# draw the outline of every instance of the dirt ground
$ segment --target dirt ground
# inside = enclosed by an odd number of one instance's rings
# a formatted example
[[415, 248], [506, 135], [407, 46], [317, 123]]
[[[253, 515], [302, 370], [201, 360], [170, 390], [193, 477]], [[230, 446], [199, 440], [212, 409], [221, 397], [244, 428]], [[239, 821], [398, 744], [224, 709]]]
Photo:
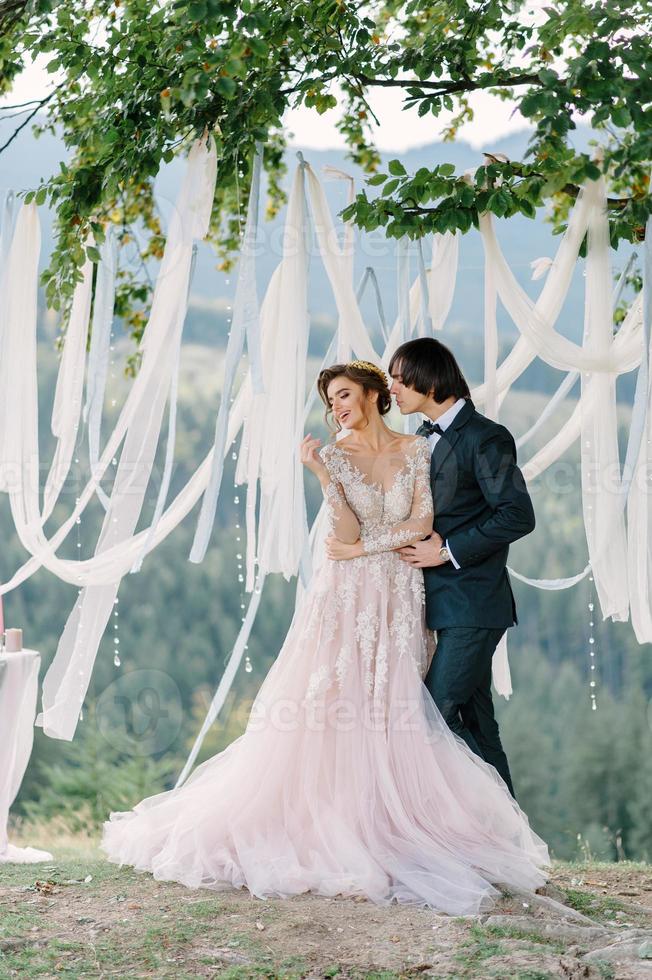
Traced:
[[501, 978], [539, 980], [550, 977], [627, 979], [652, 977], [652, 868], [640, 864], [556, 864], [549, 885], [537, 896], [506, 894], [489, 914], [471, 918], [455, 918], [418, 908], [374, 905], [364, 900], [303, 896], [288, 900], [259, 900], [242, 891], [194, 891], [108, 864], [96, 854], [65, 848], [52, 865], [0, 866], [0, 977], [217, 977], [233, 980], [249, 978], [349, 978], [375, 980], [416, 977], [443, 978]]

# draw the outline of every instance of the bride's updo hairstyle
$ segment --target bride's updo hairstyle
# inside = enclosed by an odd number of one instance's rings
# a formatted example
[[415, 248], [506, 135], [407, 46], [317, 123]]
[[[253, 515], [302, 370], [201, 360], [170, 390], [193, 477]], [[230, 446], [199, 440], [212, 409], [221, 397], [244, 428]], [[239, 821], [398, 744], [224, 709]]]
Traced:
[[[382, 369], [370, 362], [357, 360], [342, 364], [333, 365], [321, 371], [318, 378], [317, 387], [320, 396], [326, 407], [325, 417], [330, 428], [332, 420], [332, 408], [329, 402], [327, 391], [330, 384], [336, 377], [345, 377], [362, 387], [366, 394], [373, 391], [378, 393], [376, 405], [381, 416], [387, 415], [391, 407], [391, 398], [386, 376]], [[337, 431], [342, 428], [336, 420], [334, 424]]]

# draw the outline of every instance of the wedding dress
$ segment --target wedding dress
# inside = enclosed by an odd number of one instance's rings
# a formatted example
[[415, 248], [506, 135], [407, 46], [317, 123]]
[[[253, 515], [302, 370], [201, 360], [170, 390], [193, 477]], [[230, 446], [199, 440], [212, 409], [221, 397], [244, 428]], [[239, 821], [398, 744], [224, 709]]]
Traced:
[[363, 458], [343, 440], [320, 451], [331, 478], [325, 493], [332, 530], [344, 542], [361, 538], [365, 555], [351, 560], [324, 560], [298, 607], [284, 643], [255, 700], [246, 731], [226, 749], [201, 765], [181, 788], [146, 799], [129, 813], [113, 813], [105, 826], [102, 845], [110, 860], [192, 887], [222, 888], [246, 886], [254, 896], [289, 896], [309, 891], [322, 895], [363, 895], [375, 902], [419, 903], [453, 914], [469, 914], [491, 906], [499, 883], [532, 890], [544, 883], [548, 852], [494, 769], [478, 758], [449, 730], [422, 681], [433, 647], [425, 626], [422, 572], [402, 562], [393, 549], [429, 534], [433, 518], [427, 440], [403, 436], [397, 450]]

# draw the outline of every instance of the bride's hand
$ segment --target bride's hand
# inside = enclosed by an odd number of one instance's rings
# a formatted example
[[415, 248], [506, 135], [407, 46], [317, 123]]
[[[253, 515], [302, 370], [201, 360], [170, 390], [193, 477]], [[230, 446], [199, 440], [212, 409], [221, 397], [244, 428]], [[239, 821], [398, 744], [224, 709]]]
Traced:
[[318, 450], [321, 440], [312, 437], [310, 433], [301, 441], [300, 454], [301, 461], [309, 470], [315, 474], [322, 484], [329, 482], [329, 476], [328, 471], [318, 454]]
[[326, 540], [326, 554], [330, 560], [348, 560], [363, 556], [363, 551], [361, 539], [352, 544], [340, 542], [336, 537], [331, 535]]

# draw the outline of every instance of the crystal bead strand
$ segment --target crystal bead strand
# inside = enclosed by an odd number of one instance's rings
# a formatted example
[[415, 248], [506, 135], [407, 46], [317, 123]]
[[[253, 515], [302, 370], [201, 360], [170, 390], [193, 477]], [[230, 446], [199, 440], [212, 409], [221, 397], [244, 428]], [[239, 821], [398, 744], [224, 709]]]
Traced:
[[[592, 712], [597, 710], [596, 689], [596, 678], [594, 620], [595, 596], [593, 572], [589, 576], [589, 598], [588, 602], [589, 618], [589, 689]], [[593, 514], [592, 503], [587, 504], [587, 539], [591, 541], [592, 533], [591, 527]], [[591, 373], [585, 373], [584, 377], [587, 382], [591, 378]], [[587, 486], [590, 486], [590, 474], [587, 473]], [[587, 449], [592, 445], [588, 439], [585, 444]]]
[[[113, 619], [113, 642], [114, 650], [113, 663], [115, 668], [121, 667], [119, 626], [119, 600], [117, 596], [114, 598]], [[110, 333], [109, 354], [109, 375], [111, 382], [115, 383], [116, 374], [115, 371], [115, 334], [113, 326]], [[116, 398], [111, 398], [110, 405], [115, 408], [116, 402]], [[117, 466], [117, 458], [112, 458], [112, 466]], [[112, 394], [115, 394], [115, 390], [112, 384]]]
[[593, 711], [597, 711], [596, 690], [596, 657], [594, 627], [594, 620], [595, 598], [593, 583], [594, 581], [592, 574], [589, 577], [589, 603], [588, 601], [589, 619], [589, 681], [591, 708]]

